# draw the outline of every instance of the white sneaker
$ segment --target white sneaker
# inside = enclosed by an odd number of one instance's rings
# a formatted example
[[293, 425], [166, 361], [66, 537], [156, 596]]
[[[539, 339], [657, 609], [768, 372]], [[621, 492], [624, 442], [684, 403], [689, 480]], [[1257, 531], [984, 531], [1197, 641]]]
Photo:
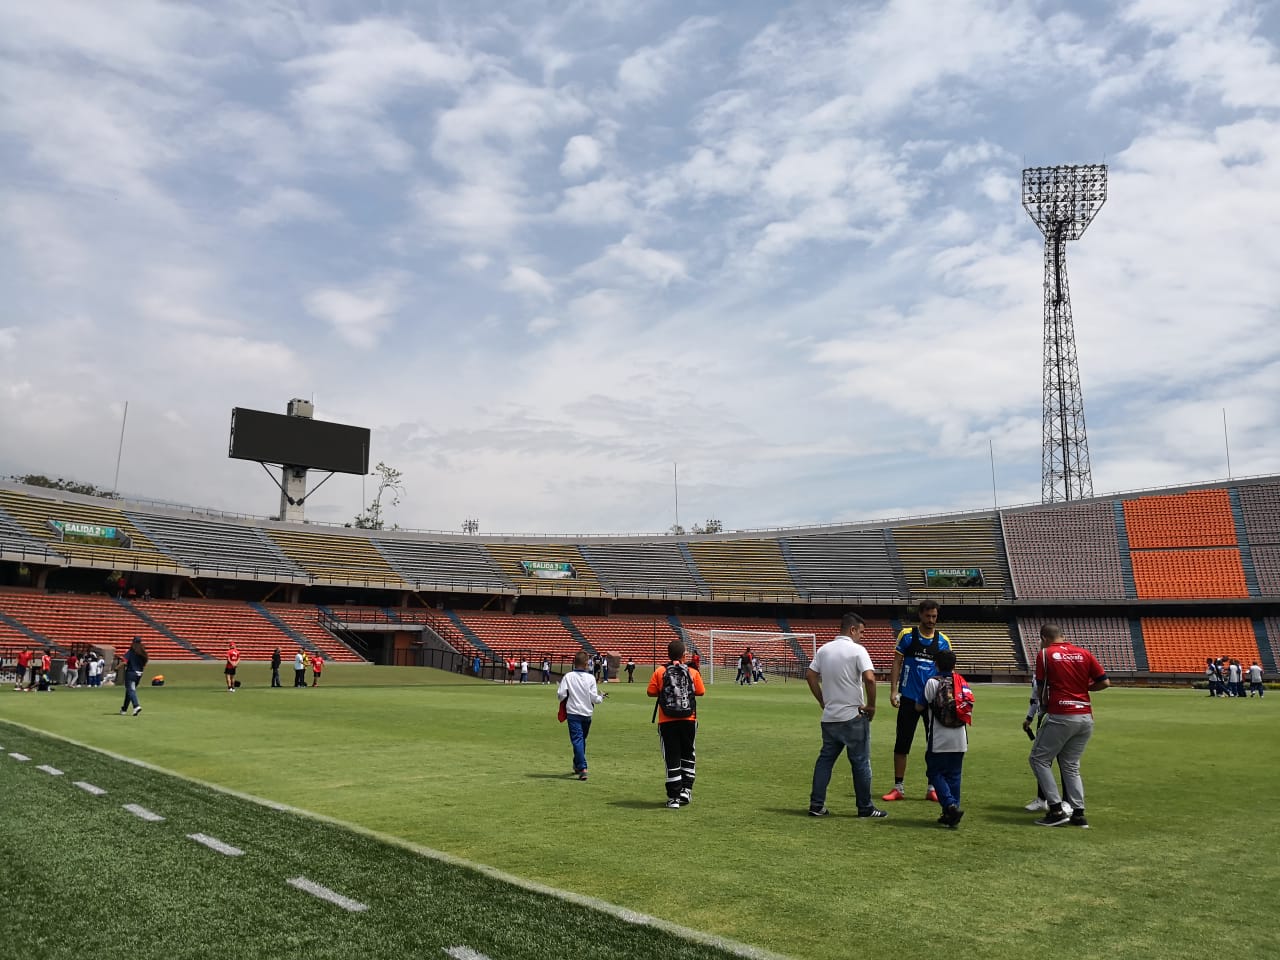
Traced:
[[1038, 798], [1025, 805], [1024, 809], [1029, 812], [1035, 812], [1044, 811], [1048, 809], [1047, 801], [1043, 799]]
[[1065, 814], [1069, 816], [1073, 813], [1073, 806], [1064, 800], [1062, 803], [1062, 808]]

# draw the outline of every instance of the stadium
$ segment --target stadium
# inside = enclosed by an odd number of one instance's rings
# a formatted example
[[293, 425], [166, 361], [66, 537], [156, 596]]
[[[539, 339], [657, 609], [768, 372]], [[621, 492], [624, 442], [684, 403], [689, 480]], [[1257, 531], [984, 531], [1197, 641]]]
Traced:
[[[862, 0], [854, 3], [407, 3], [402, 0], [204, 4], [0, 3], [0, 901], [7, 907], [0, 960], [549, 960], [936, 960], [1189, 960], [1280, 957], [1275, 799], [1280, 787], [1280, 548], [1275, 251], [1280, 248], [1280, 10], [1253, 3]], [[972, 727], [943, 722], [936, 702], [901, 772], [896, 655], [935, 607], [973, 701]], [[1091, 741], [1070, 813], [1044, 795], [1054, 723], [1027, 704], [1056, 624], [1090, 677], [1065, 696]], [[707, 682], [688, 725], [655, 696], [681, 645]], [[847, 756], [820, 797], [818, 772], [843, 723]], [[924, 773], [941, 723], [953, 784]], [[845, 650], [844, 675], [819, 690], [810, 668]], [[1068, 275], [1081, 256], [1079, 355]], [[560, 699], [559, 683], [591, 701], [591, 723]], [[1215, 670], [1255, 673], [1225, 694]]]
[[[139, 727], [113, 730], [116, 695], [94, 690], [0, 696], [1, 785], [18, 819], [54, 847], [90, 850], [83, 865], [10, 841], [19, 879], [5, 893], [33, 909], [69, 884], [76, 898], [99, 899], [124, 879], [94, 831], [125, 829], [119, 805], [80, 809], [101, 790], [162, 821], [127, 873], [149, 923], [188, 910], [158, 941], [179, 955], [194, 926], [237, 920], [271, 930], [238, 956], [335, 955], [401, 956], [427, 943], [458, 956], [847, 956], [847, 937], [870, 937], [873, 955], [908, 955], [919, 938], [955, 941], [1010, 957], [1069, 923], [1107, 941], [1121, 924], [1128, 956], [1206, 956], [1200, 920], [1160, 893], [1170, 881], [1200, 901], [1262, 911], [1276, 866], [1258, 837], [1269, 829], [1264, 796], [1274, 778], [1276, 737], [1258, 702], [1223, 708], [1193, 688], [1208, 657], [1260, 663], [1273, 679], [1280, 636], [1280, 477], [1261, 477], [1050, 504], [862, 524], [678, 537], [508, 538], [329, 528], [78, 495], [11, 483], [0, 486], [0, 653], [10, 668], [19, 649], [122, 652], [139, 635], [167, 685], [144, 689]], [[927, 833], [933, 804], [895, 803], [884, 838], [851, 834], [851, 800], [832, 801], [841, 830], [822, 836], [800, 817], [814, 745], [812, 702], [798, 674], [847, 609], [863, 613], [876, 672], [887, 675], [894, 637], [923, 597], [939, 599], [961, 672], [981, 682], [966, 826], [943, 851]], [[1041, 623], [1054, 621], [1096, 655], [1120, 689], [1099, 697], [1102, 732], [1089, 759], [1091, 834], [1036, 831], [1021, 808], [1030, 783], [1018, 722], [1025, 708], [1028, 657]], [[676, 636], [701, 653], [712, 683], [699, 727], [699, 801], [664, 823], [657, 758], [642, 685]], [[544, 657], [559, 676], [579, 649], [638, 664], [639, 685], [614, 682], [597, 718], [592, 783], [572, 781], [549, 690], [536, 682]], [[899, 871], [907, 884], [935, 882], [939, 871], [964, 872], [964, 904], [940, 905], [902, 930], [889, 923], [901, 886], [867, 881], [875, 869]], [[330, 665], [320, 686], [298, 694], [270, 689], [266, 662], [274, 649], [321, 654]], [[1206, 818], [1227, 817], [1226, 855], [1204, 862], [1197, 848]], [[732, 684], [733, 662], [748, 643], [764, 661], [767, 684]], [[231, 639], [243, 650], [238, 697], [222, 698], [221, 661]], [[256, 849], [260, 863], [234, 882], [205, 860]], [[681, 849], [647, 865], [638, 853], [674, 831]], [[508, 658], [532, 660], [535, 683], [502, 682]], [[872, 747], [877, 787], [887, 779], [889, 742]], [[1075, 881], [1042, 874], [1054, 856], [1069, 856]], [[213, 845], [197, 854], [181, 850], [183, 835]], [[307, 920], [279, 926], [277, 913], [298, 908]], [[673, 869], [691, 889], [664, 895]], [[1214, 787], [1224, 776], [1234, 784], [1225, 802]], [[583, 944], [578, 929], [607, 931]], [[299, 888], [318, 905], [298, 907]]]

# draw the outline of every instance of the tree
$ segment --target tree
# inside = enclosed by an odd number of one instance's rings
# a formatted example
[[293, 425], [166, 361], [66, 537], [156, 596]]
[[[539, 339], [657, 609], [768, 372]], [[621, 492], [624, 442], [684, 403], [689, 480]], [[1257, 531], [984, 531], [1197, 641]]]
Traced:
[[692, 529], [692, 534], [711, 534], [723, 532], [724, 528], [722, 522], [717, 519], [708, 519], [703, 525], [695, 524]]
[[675, 524], [667, 531], [668, 535], [677, 536], [681, 536], [686, 533], [685, 528], [681, 525]]
[[104, 497], [112, 497], [112, 492], [98, 488], [92, 484], [78, 482], [61, 478], [51, 479], [44, 475], [14, 475], [7, 478], [11, 481], [27, 485], [91, 496]]
[[[386, 495], [388, 508], [397, 506], [404, 491], [401, 481], [402, 472], [380, 461], [376, 466], [374, 471], [378, 478], [376, 495], [363, 512], [355, 517], [351, 525], [357, 528], [379, 530], [384, 528], [383, 511], [383, 500]], [[398, 529], [395, 524], [391, 529]]]

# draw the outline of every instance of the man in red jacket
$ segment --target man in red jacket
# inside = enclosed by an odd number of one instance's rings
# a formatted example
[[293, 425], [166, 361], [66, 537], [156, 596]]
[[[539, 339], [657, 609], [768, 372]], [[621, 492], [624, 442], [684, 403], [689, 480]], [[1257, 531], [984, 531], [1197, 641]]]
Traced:
[[[32, 656], [32, 651], [24, 649], [18, 652], [16, 659], [17, 667], [14, 690], [18, 690], [23, 689], [24, 683], [28, 677], [28, 673]], [[30, 690], [30, 685], [28, 682], [26, 689]]]
[[[1039, 696], [1039, 707], [1044, 719], [1035, 738], [1029, 761], [1049, 806], [1047, 814], [1035, 823], [1042, 826], [1070, 825], [1085, 828], [1089, 826], [1084, 813], [1084, 792], [1079, 763], [1094, 730], [1090, 694], [1111, 686], [1105, 671], [1091, 652], [1068, 643], [1059, 627], [1047, 624], [1041, 627], [1042, 646], [1035, 659], [1035, 680]], [[1067, 815], [1052, 769], [1055, 758], [1059, 766], [1067, 801], [1073, 812]]]

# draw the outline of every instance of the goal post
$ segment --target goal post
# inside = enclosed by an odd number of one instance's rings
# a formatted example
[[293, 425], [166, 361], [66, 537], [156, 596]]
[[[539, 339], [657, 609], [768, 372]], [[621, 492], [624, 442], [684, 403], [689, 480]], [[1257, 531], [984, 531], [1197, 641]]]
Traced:
[[685, 630], [689, 656], [695, 652], [699, 653], [704, 680], [714, 684], [717, 672], [728, 672], [729, 676], [736, 677], [738, 661], [746, 650], [750, 649], [765, 674], [779, 676], [800, 675], [816, 653], [816, 635], [812, 633], [752, 631], [715, 628], [708, 630]]

